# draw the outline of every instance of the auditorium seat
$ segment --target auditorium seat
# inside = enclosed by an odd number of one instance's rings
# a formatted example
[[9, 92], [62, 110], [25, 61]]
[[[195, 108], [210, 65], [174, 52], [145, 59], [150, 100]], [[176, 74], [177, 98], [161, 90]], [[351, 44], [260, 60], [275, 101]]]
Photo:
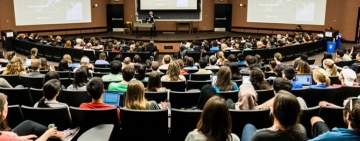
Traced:
[[75, 91], [67, 90], [63, 90], [60, 92], [60, 96], [61, 95], [66, 98], [64, 99], [67, 101], [63, 102], [69, 105], [69, 106], [78, 107], [79, 107], [81, 103], [85, 103], [93, 101], [92, 100], [92, 99], [87, 93], [87, 91]]
[[61, 48], [57, 47], [52, 47], [51, 50], [52, 48], [53, 60], [58, 61], [62, 60], [63, 55], [62, 57], [62, 55]]
[[188, 91], [194, 89], [201, 90], [201, 89], [204, 85], [209, 84], [211, 85], [212, 81], [210, 80], [201, 81], [193, 80], [188, 80], [187, 83], [187, 88], [186, 90]]
[[258, 94], [258, 98], [257, 103], [260, 104], [261, 104], [274, 97], [275, 95], [273, 90], [256, 90], [257, 94]]
[[334, 88], [311, 88], [307, 97], [306, 102], [308, 107], [310, 107], [317, 106], [320, 101], [326, 101], [331, 103], [335, 103], [336, 101], [336, 97], [340, 94], [341, 90], [341, 87], [338, 87]]
[[254, 125], [256, 128], [260, 129], [270, 127], [272, 122], [269, 117], [270, 117], [270, 109], [258, 110], [234, 110], [230, 109], [230, 113], [232, 121], [232, 132], [239, 136], [241, 139], [242, 132], [245, 125], [249, 123]]
[[326, 106], [328, 107], [321, 107], [319, 114], [319, 115], [325, 122], [329, 128], [330, 129], [335, 128], [333, 127], [341, 128], [345, 128], [349, 127], [343, 122], [343, 112], [344, 108], [342, 107], [330, 107]]
[[221, 91], [216, 94], [218, 94], [225, 98], [226, 100], [229, 99], [233, 100], [235, 102], [239, 101], [238, 100], [238, 91]]
[[145, 92], [145, 98], [150, 101], [151, 100], [157, 101], [155, 102], [157, 103], [164, 102], [168, 100], [168, 93], [167, 91], [161, 92], [147, 92], [149, 91]]
[[8, 113], [6, 118], [8, 126], [12, 128], [16, 127], [18, 125], [22, 122], [24, 121], [24, 117], [23, 116], [22, 111], [19, 105], [8, 105]]
[[27, 76], [20, 76], [23, 86], [25, 87], [40, 88], [38, 89], [42, 88], [43, 84], [43, 77], [35, 77], [29, 76], [31, 77]]
[[83, 56], [87, 56], [90, 60], [90, 63], [95, 63], [96, 59], [96, 57], [93, 50], [83, 50]]
[[318, 106], [314, 106], [316, 107], [305, 108], [307, 109], [302, 109], [302, 114], [300, 116], [300, 124], [304, 126], [307, 132], [308, 139], [309, 138], [311, 138], [311, 134], [312, 126], [310, 122], [310, 120], [313, 116], [317, 116], [319, 115], [320, 107]]
[[172, 91], [179, 91], [184, 92], [186, 88], [186, 81], [162, 81], [162, 86], [166, 88], [171, 90]]
[[75, 62], [80, 62], [82, 57], [85, 56], [83, 54], [83, 50], [76, 49], [72, 49], [72, 56], [73, 54], [72, 58], [74, 61]]
[[4, 78], [12, 87], [16, 87], [17, 85], [21, 84], [20, 78], [19, 75], [0, 75], [0, 78]]
[[171, 105], [171, 108], [175, 108], [180, 109], [182, 108], [189, 109], [194, 106], [197, 106], [199, 100], [200, 92], [201, 91], [194, 91], [180, 92], [170, 91], [169, 97]]
[[202, 111], [203, 110], [183, 110], [171, 108], [171, 141], [183, 141], [186, 137], [189, 132], [194, 130], [200, 118]]
[[0, 92], [6, 95], [7, 95], [8, 106], [9, 105], [22, 105], [33, 106], [34, 104], [34, 103], [28, 91], [28, 88], [19, 88], [15, 89], [11, 88], [1, 88], [0, 86]]

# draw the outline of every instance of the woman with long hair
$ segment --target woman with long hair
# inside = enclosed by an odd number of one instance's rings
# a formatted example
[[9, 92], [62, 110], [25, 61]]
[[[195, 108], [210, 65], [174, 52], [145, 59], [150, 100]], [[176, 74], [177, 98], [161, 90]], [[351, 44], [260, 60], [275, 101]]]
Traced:
[[265, 76], [262, 70], [257, 68], [256, 69], [252, 69], [250, 72], [250, 81], [253, 86], [254, 86], [255, 90], [270, 90], [271, 88], [270, 84], [265, 80]]
[[274, 55], [274, 60], [275, 60], [277, 64], [281, 64], [281, 61], [283, 57], [282, 56], [279, 52], [276, 52]]
[[157, 92], [166, 91], [166, 88], [164, 87], [162, 87], [162, 85], [160, 77], [160, 73], [156, 71], [151, 71], [153, 72], [150, 72], [147, 85], [146, 90], [146, 91], [153, 92]]
[[34, 141], [46, 141], [51, 137], [59, 139], [66, 141], [70, 140], [74, 137], [75, 137], [78, 132], [81, 128], [79, 127], [73, 129], [69, 129], [62, 131], [57, 131], [57, 128], [49, 128], [38, 123], [34, 122], [30, 120], [26, 120], [21, 123], [14, 128], [12, 130], [8, 125], [6, 119], [8, 114], [8, 110], [7, 105], [8, 107], [7, 97], [4, 93], [0, 93], [0, 110], [1, 114], [0, 123], [0, 140], [3, 141], [24, 141], [33, 140], [34, 138], [38, 138]]
[[68, 66], [68, 61], [64, 59], [63, 59], [59, 62], [58, 66], [58, 70], [56, 71], [70, 71], [69, 64]]
[[49, 64], [48, 66], [47, 59], [45, 58], [40, 58], [41, 63], [41, 67], [40, 70], [51, 70], [51, 68]]
[[323, 66], [326, 71], [326, 75], [329, 76], [339, 76], [339, 72], [336, 70], [338, 69], [336, 65], [333, 60], [329, 59], [325, 59], [322, 64], [323, 64]]
[[136, 70], [137, 72], [136, 78], [137, 80], [147, 82], [148, 81], [148, 77], [145, 76], [146, 71], [146, 67], [144, 65], [140, 64], [140, 66], [139, 64]]
[[29, 55], [28, 59], [37, 59], [40, 57], [37, 57], [38, 51], [38, 49], [36, 48], [32, 48], [30, 51], [30, 57]]
[[19, 75], [26, 74], [26, 71], [24, 67], [23, 66], [21, 59], [17, 57], [13, 58], [6, 66], [6, 69], [4, 70], [2, 74], [5, 75]]
[[236, 62], [233, 62], [229, 63], [229, 65], [231, 72], [232, 75], [231, 80], [238, 80], [242, 78], [242, 76], [241, 76], [239, 68]]
[[296, 97], [288, 91], [280, 90], [275, 97], [273, 105], [271, 109], [271, 114], [273, 118], [273, 126], [266, 128], [257, 130], [255, 126], [251, 124], [245, 125], [242, 135], [241, 141], [306, 141], [307, 137], [305, 128], [300, 124], [299, 125], [299, 120], [301, 112], [301, 107]]
[[63, 57], [64, 60], [67, 60], [68, 64], [68, 65], [72, 64], [72, 59], [70, 55], [68, 54], [64, 54]]
[[316, 83], [316, 85], [311, 85], [310, 88], [326, 88], [330, 86], [331, 79], [330, 81], [330, 79], [327, 75], [326, 77], [326, 72], [325, 70], [320, 68], [317, 68], [313, 70], [313, 78]]
[[188, 70], [185, 70], [184, 67], [184, 63], [182, 59], [178, 59], [174, 62], [177, 62], [180, 68], [180, 74], [188, 74]]
[[73, 85], [72, 83], [71, 85], [67, 87], [67, 90], [73, 90], [86, 91], [86, 85], [88, 81], [87, 73], [85, 69], [80, 68], [78, 69], [77, 69], [74, 75]]
[[309, 65], [306, 61], [300, 60], [298, 63], [296, 70], [297, 70], [297, 74], [310, 74], [311, 72], [310, 66]]
[[186, 81], [186, 78], [182, 75], [180, 73], [180, 67], [177, 62], [171, 62], [168, 67], [166, 74], [167, 75], [165, 75], [161, 77], [161, 81]]
[[218, 59], [219, 58], [216, 63], [218, 65], [224, 65], [227, 60], [225, 57], [224, 52], [223, 51], [219, 51], [217, 54]]
[[133, 80], [129, 82], [126, 93], [125, 102], [125, 108], [139, 110], [157, 110], [163, 108], [167, 108], [167, 104], [164, 102], [161, 103], [162, 107], [158, 106], [158, 104], [154, 101], [150, 101], [146, 100], [145, 95], [145, 91], [144, 86], [142, 82], [137, 80]]
[[34, 106], [36, 108], [48, 108], [63, 107], [67, 107], [69, 106], [65, 103], [58, 102], [56, 99], [60, 92], [62, 88], [61, 83], [58, 79], [50, 79], [52, 80], [48, 80], [44, 85], [42, 89], [43, 89], [43, 93], [44, 97], [39, 100]]
[[236, 135], [232, 133], [232, 120], [225, 99], [222, 98], [218, 96], [213, 96], [206, 102], [199, 120], [197, 124], [197, 128], [193, 131], [189, 132], [189, 133], [186, 138], [185, 141], [240, 141], [239, 137]]
[[192, 107], [192, 110], [203, 110], [205, 104], [208, 100], [209, 99], [215, 95], [217, 94], [217, 93], [214, 88], [214, 87], [210, 85], [212, 84], [207, 84], [205, 85], [201, 88], [200, 93], [199, 100], [196, 106]]
[[[328, 52], [325, 52], [323, 56], [323, 59], [320, 61], [322, 62], [326, 59], [330, 59], [333, 60], [332, 54]], [[321, 68], [323, 68], [323, 65], [321, 62], [320, 67]]]
[[277, 65], [276, 61], [273, 60], [269, 62], [269, 66], [270, 72], [274, 72], [274, 71], [277, 66]]
[[6, 58], [8, 63], [9, 62], [15, 57], [16, 57], [15, 52], [13, 51], [8, 51], [6, 54]]
[[217, 75], [217, 79], [213, 87], [215, 88], [216, 92], [223, 91], [227, 91], [238, 90], [238, 87], [236, 83], [231, 81], [232, 76], [230, 68], [227, 66], [221, 66], [219, 70]]
[[70, 40], [67, 40], [64, 45], [64, 48], [72, 48], [72, 45]]

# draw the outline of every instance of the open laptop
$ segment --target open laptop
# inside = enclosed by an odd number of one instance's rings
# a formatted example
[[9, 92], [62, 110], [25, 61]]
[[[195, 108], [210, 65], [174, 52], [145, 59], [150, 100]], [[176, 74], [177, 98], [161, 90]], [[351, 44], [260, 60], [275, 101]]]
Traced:
[[296, 74], [295, 79], [295, 81], [300, 83], [305, 86], [309, 86], [312, 85], [312, 75], [310, 74]]
[[116, 91], [105, 91], [104, 95], [103, 96], [103, 102], [107, 104], [113, 105], [119, 107], [123, 106], [121, 105], [123, 100], [124, 92]]
[[217, 74], [213, 74], [211, 77], [212, 81], [211, 85], [215, 85], [215, 84], [217, 80]]
[[242, 84], [247, 83], [251, 83], [250, 80], [250, 76], [247, 76], [243, 75], [242, 78]]

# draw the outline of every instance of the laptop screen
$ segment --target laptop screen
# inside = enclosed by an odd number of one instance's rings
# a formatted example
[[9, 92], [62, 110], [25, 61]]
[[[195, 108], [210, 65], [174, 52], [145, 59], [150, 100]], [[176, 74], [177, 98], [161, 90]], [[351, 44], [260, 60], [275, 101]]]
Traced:
[[310, 74], [297, 74], [295, 78], [295, 82], [296, 81], [304, 85], [312, 85], [312, 75]]
[[103, 102], [107, 104], [113, 105], [119, 107], [121, 106], [122, 99], [120, 98], [122, 94], [123, 96], [124, 94], [125, 93], [118, 91], [105, 91], [104, 95], [103, 96]]
[[212, 76], [212, 85], [216, 85], [215, 84], [217, 80], [217, 76], [218, 75], [214, 74]]
[[243, 74], [242, 79], [242, 84], [247, 83], [251, 83], [250, 80], [250, 76], [244, 76]]

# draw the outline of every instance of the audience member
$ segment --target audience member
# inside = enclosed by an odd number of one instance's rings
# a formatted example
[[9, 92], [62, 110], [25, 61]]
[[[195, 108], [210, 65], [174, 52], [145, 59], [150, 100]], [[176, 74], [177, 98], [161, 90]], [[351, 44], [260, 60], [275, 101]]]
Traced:
[[48, 65], [47, 60], [46, 58], [40, 58], [41, 64], [41, 66], [40, 70], [46, 70], [47, 71], [52, 70], [50, 65]]
[[180, 73], [180, 67], [177, 62], [171, 62], [168, 67], [166, 74], [167, 75], [165, 75], [161, 77], [161, 81], [186, 81], [186, 78], [182, 75]]
[[237, 59], [234, 54], [230, 54], [227, 59], [229, 62], [237, 62]]
[[227, 66], [221, 66], [219, 70], [217, 75], [217, 79], [214, 85], [213, 86], [216, 92], [225, 91], [231, 91], [238, 90], [238, 87], [236, 83], [231, 81], [231, 78], [232, 76], [230, 68]]
[[229, 109], [242, 110], [255, 110], [257, 107], [257, 103], [256, 103], [258, 96], [258, 95], [251, 83], [244, 83], [239, 86], [238, 97], [238, 102], [235, 103], [230, 99], [227, 100], [227, 104], [229, 105]]
[[63, 57], [64, 60], [67, 60], [69, 66], [69, 68], [72, 63], [72, 59], [70, 55], [68, 54], [64, 54]]
[[103, 52], [99, 54], [99, 59], [95, 61], [95, 64], [100, 64], [101, 65], [102, 64], [109, 65], [109, 63], [110, 62], [106, 61], [106, 54]]
[[237, 56], [237, 65], [245, 65], [245, 60], [244, 62], [245, 57], [244, 56], [242, 53], [238, 53]]
[[141, 59], [139, 55], [135, 55], [133, 59], [133, 61], [134, 65], [138, 65], [141, 64]]
[[[356, 54], [356, 60], [355, 61], [350, 67], [353, 71], [357, 71], [357, 69], [360, 64], [360, 52]], [[360, 69], [359, 67], [359, 71], [360, 73]]]
[[282, 56], [279, 52], [276, 52], [274, 55], [274, 60], [275, 60], [277, 64], [281, 64]]
[[167, 70], [169, 65], [172, 61], [172, 59], [170, 55], [166, 55], [163, 57], [162, 64], [159, 68], [159, 69], [166, 70]]
[[32, 48], [30, 51], [30, 57], [29, 55], [28, 59], [39, 59], [38, 55], [37, 57], [38, 51], [38, 49], [36, 48]]
[[24, 76], [33, 77], [43, 77], [44, 75], [45, 74], [41, 74], [39, 71], [41, 67], [41, 61], [38, 59], [34, 59], [32, 60], [31, 61], [31, 66], [32, 72], [28, 73], [29, 74], [24, 74]]
[[326, 77], [325, 70], [320, 68], [315, 68], [313, 71], [313, 78], [316, 83], [316, 85], [311, 85], [310, 88], [325, 88], [329, 87], [330, 83], [330, 79], [327, 75]]
[[147, 82], [148, 81], [148, 77], [145, 76], [146, 71], [146, 67], [144, 65], [140, 64], [140, 66], [139, 64], [136, 70], [137, 71], [136, 80], [143, 81], [143, 82]]
[[15, 56], [16, 58], [15, 52], [13, 51], [9, 51], [6, 53], [6, 57], [7, 61], [5, 62], [10, 62]]
[[186, 62], [186, 66], [182, 69], [187, 70], [198, 70], [197, 66], [194, 65], [195, 63], [193, 58], [192, 57], [188, 57], [187, 61]]
[[84, 43], [83, 39], [79, 38], [76, 39], [76, 45], [72, 48], [77, 49], [82, 49], [80, 50], [84, 49], [84, 47], [85, 43]]
[[346, 55], [344, 51], [340, 49], [339, 48], [336, 52], [336, 56], [335, 60], [336, 62], [341, 61], [351, 61], [351, 58], [347, 55]]
[[63, 59], [59, 62], [58, 66], [58, 70], [56, 71], [70, 71], [69, 64], [68, 66], [68, 61], [64, 59]]
[[57, 79], [52, 79], [48, 81], [47, 81], [42, 88], [44, 97], [43, 97], [33, 106], [36, 108], [52, 108], [63, 107], [67, 107], [68, 109], [68, 105], [65, 103], [58, 102], [56, 99], [59, 94], [61, 89], [62, 89], [61, 82]]
[[207, 65], [207, 60], [203, 57], [200, 58], [198, 64], [199, 62], [199, 70], [193, 74], [212, 74], [212, 71], [211, 70], [207, 70], [205, 69]]
[[245, 74], [249, 74], [249, 67], [254, 64], [257, 64], [257, 60], [254, 56], [248, 55], [247, 55], [245, 59], [245, 62], [246, 68], [242, 68], [240, 71], [240, 73]]
[[86, 68], [80, 68], [75, 71], [74, 76], [73, 84], [69, 85], [67, 88], [67, 90], [82, 91], [86, 91], [86, 85], [88, 81], [87, 72], [85, 69]]
[[357, 86], [360, 84], [357, 82], [353, 82], [356, 80], [357, 76], [355, 72], [353, 70], [346, 68], [347, 69], [342, 69], [341, 73], [340, 71], [339, 80], [341, 81], [341, 85], [344, 86]]
[[262, 61], [263, 63], [262, 59], [263, 60], [261, 56], [258, 54], [256, 54], [255, 57], [257, 61], [257, 65], [258, 63], [259, 67], [262, 67]]
[[269, 66], [270, 72], [275, 72], [275, 68], [279, 65], [277, 65], [276, 61], [273, 60], [269, 62]]
[[195, 130], [190, 132], [189, 133], [186, 138], [185, 141], [203, 141], [207, 140], [226, 141], [224, 140], [231, 141], [240, 141], [239, 137], [231, 132], [232, 128], [232, 122], [229, 110], [227, 105], [225, 99], [222, 98], [218, 96], [213, 96], [206, 102], [202, 113], [200, 117], [200, 119]]
[[187, 74], [188, 72], [188, 70], [185, 70], [184, 67], [184, 63], [182, 59], [178, 59], [174, 62], [178, 63], [178, 64], [180, 68], [180, 74], [182, 75], [183, 74]]
[[240, 80], [242, 77], [240, 73], [239, 67], [238, 66], [235, 62], [231, 62], [230, 64], [229, 62], [229, 67], [231, 71], [232, 76], [231, 79], [232, 80]]
[[294, 80], [296, 74], [295, 70], [291, 67], [287, 67], [285, 68], [284, 69], [282, 74], [282, 78], [283, 78], [289, 81], [290, 83], [291, 81], [292, 87], [293, 89], [302, 88], [302, 84], [296, 81], [293, 81], [293, 78]]
[[131, 60], [130, 57], [125, 57], [125, 60], [124, 58], [122, 69], [126, 66], [134, 66], [131, 64]]
[[26, 71], [24, 67], [23, 68], [22, 60], [21, 62], [20, 58], [16, 57], [12, 59], [11, 60], [8, 64], [7, 64], [5, 69], [2, 74], [5, 75], [26, 75]]
[[82, 66], [86, 66], [90, 69], [92, 70], [90, 72], [92, 73], [94, 71], [94, 67], [93, 64], [90, 63], [90, 59], [86, 56], [83, 56], [81, 59], [79, 67], [78, 65], [77, 68], [74, 69], [73, 72], [77, 72], [75, 71], [80, 68]]
[[189, 43], [186, 43], [185, 48], [182, 52], [182, 54], [181, 52], [182, 56], [185, 56], [188, 50], [189, 51], [194, 51], [193, 47], [192, 49], [191, 47], [191, 43], [187, 42]]
[[122, 70], [122, 76], [123, 78], [121, 82], [111, 82], [108, 87], [108, 90], [117, 91], [126, 92], [128, 85], [128, 84], [135, 76], [135, 70], [134, 66], [128, 65], [129, 66], [125, 66]]
[[250, 72], [250, 81], [254, 87], [256, 91], [257, 90], [270, 90], [271, 88], [270, 84], [265, 80], [265, 76], [261, 69], [255, 68], [257, 69], [252, 69]]
[[297, 70], [297, 74], [310, 74], [311, 72], [311, 70], [309, 64], [307, 62], [300, 60], [298, 63], [296, 70]]
[[161, 92], [166, 91], [166, 88], [164, 87], [162, 87], [161, 79], [160, 77], [160, 73], [156, 71], [151, 71], [153, 72], [150, 72], [147, 85], [146, 90], [146, 91], [153, 92]]
[[322, 63], [323, 63], [323, 66], [326, 71], [326, 76], [339, 76], [339, 74], [337, 70], [337, 67], [333, 60], [329, 59], [325, 59]]
[[121, 81], [123, 78], [121, 73], [119, 72], [121, 72], [122, 64], [120, 61], [116, 60], [114, 60], [114, 61], [110, 63], [110, 74], [106, 75], [103, 75], [102, 78], [103, 81]]
[[213, 56], [210, 56], [209, 61], [209, 66], [205, 67], [205, 69], [219, 69], [219, 66], [216, 65], [217, 59], [215, 55], [211, 55]]
[[219, 58], [216, 63], [218, 65], [224, 65], [225, 63], [225, 62], [229, 61], [225, 58], [224, 53], [225, 52], [219, 51], [217, 54], [218, 58]]

